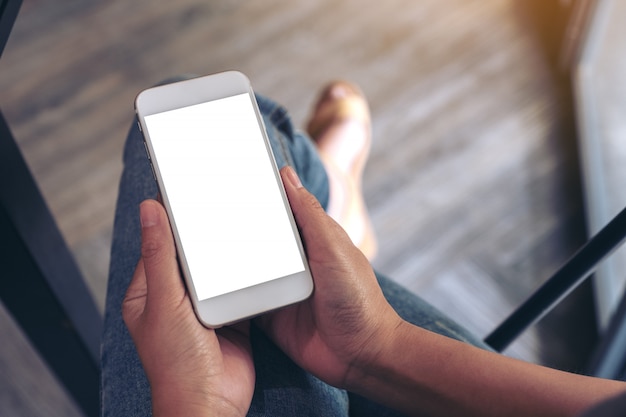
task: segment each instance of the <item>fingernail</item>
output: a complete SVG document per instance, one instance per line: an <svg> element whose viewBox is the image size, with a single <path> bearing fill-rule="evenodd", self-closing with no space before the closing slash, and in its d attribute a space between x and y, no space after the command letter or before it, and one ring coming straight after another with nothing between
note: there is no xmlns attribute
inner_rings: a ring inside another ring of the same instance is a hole
<svg viewBox="0 0 626 417"><path fill-rule="evenodd" d="M158 223L158 214L154 205L154 204L148 201L144 201L140 206L140 218L141 224L143 228L154 226Z"/></svg>
<svg viewBox="0 0 626 417"><path fill-rule="evenodd" d="M290 166L286 166L286 172L288 180L290 181L291 185L297 189L302 188L303 186L297 174L294 169Z"/></svg>

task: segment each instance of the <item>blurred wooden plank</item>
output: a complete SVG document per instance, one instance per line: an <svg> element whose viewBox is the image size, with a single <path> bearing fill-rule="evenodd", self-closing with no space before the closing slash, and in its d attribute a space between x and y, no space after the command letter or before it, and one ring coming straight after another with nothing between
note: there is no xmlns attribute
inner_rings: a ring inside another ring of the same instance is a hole
<svg viewBox="0 0 626 417"><path fill-rule="evenodd" d="M364 182L366 198L380 241L380 253L374 266L436 304L476 332L486 334L582 243L584 236L575 143L562 85L555 80L532 28L522 16L522 6L512 0L390 0L385 2L276 0L262 2L182 0L82 1L27 0L0 65L0 104L99 303L103 306L113 212L120 172L123 141L132 120L132 101L139 90L177 73L208 73L236 67L249 75L256 89L284 104L302 127L319 87L332 78L347 78L360 84L370 99L374 125L374 143ZM531 333L514 348L516 357L570 368L578 360L562 353L577 343L558 337L563 319Z"/></svg>

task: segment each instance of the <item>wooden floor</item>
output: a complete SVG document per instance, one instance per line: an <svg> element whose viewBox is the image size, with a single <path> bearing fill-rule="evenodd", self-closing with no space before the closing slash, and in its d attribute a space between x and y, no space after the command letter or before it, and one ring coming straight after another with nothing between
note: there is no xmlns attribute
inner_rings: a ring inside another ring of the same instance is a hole
<svg viewBox="0 0 626 417"><path fill-rule="evenodd" d="M585 239L576 146L566 87L554 76L529 16L514 0L431 0L341 1L267 0L262 2L213 0L108 0L26 0L0 65L0 105L100 307L104 304L114 206L121 169L121 149L132 118L132 100L138 91L174 74L188 73L204 74L234 68L248 74L257 90L285 104L301 127L317 91L329 79L346 78L360 84L370 100L373 116L374 144L365 175L365 194L381 246L375 267L413 290L480 335L485 335L571 254ZM25 416L73 415L72 406L32 353L5 311L0 312L3 340L0 350L0 415ZM593 337L586 293L577 292L574 312L570 306L559 310L540 327L530 331L506 353L525 359L578 371Z"/></svg>

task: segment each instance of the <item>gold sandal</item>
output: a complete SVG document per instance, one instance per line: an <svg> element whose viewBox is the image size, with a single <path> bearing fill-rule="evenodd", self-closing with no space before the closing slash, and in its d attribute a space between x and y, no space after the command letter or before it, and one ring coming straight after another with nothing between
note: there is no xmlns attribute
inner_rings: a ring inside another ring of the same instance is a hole
<svg viewBox="0 0 626 417"><path fill-rule="evenodd" d="M354 85L345 81L336 81L331 83L322 91L314 108L306 129L311 138L318 144L324 136L331 128L347 122L362 124L366 132L366 137L361 150L356 154L355 159L348 164L348 175L333 175L341 171L332 156L321 153L322 159L325 163L328 173L342 186L343 194L353 196L335 217L342 225L347 231L354 243L365 255L368 259L372 260L377 252L377 243L374 231L362 195L361 181L364 168L368 158L371 144L371 118L368 104L361 90ZM349 219L354 219L358 217L363 219L363 223L358 227L351 227Z"/></svg>

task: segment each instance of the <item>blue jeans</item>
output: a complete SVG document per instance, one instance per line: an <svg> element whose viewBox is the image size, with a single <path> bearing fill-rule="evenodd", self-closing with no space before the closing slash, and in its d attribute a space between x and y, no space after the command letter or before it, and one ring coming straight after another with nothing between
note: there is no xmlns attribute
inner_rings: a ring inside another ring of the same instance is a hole
<svg viewBox="0 0 626 417"><path fill-rule="evenodd" d="M134 123L128 136L124 152L124 170L121 180L115 218L105 315L105 325L101 353L101 395L103 416L151 416L150 388L132 340L122 319L121 304L140 255L139 203L145 199L157 197L157 190L142 142L142 136ZM249 416L395 416L399 414L359 396L328 385L301 369L287 357L256 327L252 326L251 337L257 379ZM286 111L268 99L258 96L257 100L261 110L278 166L291 165L296 169L305 187L315 195L323 207L327 207L329 188L327 176L314 146L309 138L295 130ZM485 345L424 301L384 276L377 274L380 285L387 299L402 317L414 324L444 335L483 347Z"/></svg>

